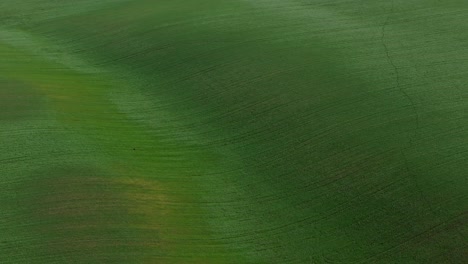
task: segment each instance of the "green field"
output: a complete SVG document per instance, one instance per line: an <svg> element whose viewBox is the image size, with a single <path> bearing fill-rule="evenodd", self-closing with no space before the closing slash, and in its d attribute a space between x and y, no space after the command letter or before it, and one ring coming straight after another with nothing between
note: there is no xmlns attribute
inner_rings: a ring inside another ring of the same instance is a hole
<svg viewBox="0 0 468 264"><path fill-rule="evenodd" d="M0 0L0 263L202 263L346 263L468 263L468 2L464 0L355 0Z"/></svg>

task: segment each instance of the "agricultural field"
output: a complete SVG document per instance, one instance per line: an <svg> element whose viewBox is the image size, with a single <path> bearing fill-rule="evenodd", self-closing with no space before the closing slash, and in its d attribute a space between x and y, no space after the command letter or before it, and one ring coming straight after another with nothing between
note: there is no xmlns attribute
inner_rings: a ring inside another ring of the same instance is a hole
<svg viewBox="0 0 468 264"><path fill-rule="evenodd" d="M468 263L468 2L464 0L336 0L0 0L0 263L126 263L266 263Z"/></svg>

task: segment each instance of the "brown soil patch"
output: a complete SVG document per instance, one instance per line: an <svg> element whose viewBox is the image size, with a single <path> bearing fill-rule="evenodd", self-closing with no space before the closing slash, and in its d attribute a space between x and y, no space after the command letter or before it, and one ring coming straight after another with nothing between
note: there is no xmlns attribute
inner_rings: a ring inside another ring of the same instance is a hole
<svg viewBox="0 0 468 264"><path fill-rule="evenodd" d="M155 181L120 177L91 168L75 168L59 168L34 175L37 180L27 187L34 200L30 202L30 211L35 222L39 223L36 230L45 238L44 244L45 250L57 257L77 258L84 261L95 260L93 256L100 256L99 261L111 261L123 252L131 252L132 258L146 257L150 253L157 256L158 252L162 252L161 239L161 218L166 214L164 206L166 199L161 193L161 188ZM138 257L138 251L143 254Z"/></svg>
<svg viewBox="0 0 468 264"><path fill-rule="evenodd" d="M26 84L17 81L0 79L0 121L15 121L33 118L39 114L41 109L42 99L40 93L30 86Z"/></svg>

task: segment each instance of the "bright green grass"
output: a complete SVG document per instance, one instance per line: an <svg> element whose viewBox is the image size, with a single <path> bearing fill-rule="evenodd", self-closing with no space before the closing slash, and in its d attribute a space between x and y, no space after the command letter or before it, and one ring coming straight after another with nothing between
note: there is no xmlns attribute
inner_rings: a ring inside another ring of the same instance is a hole
<svg viewBox="0 0 468 264"><path fill-rule="evenodd" d="M68 130L71 135L78 134L77 143L68 147L68 151L62 154L75 154L63 163L56 164L53 159L42 163L39 170L32 170L27 177L25 186L15 185L16 192L20 192L21 199L28 208L24 213L29 216L28 220L39 225L30 227L29 231L50 242L40 246L46 257L54 256L86 262L98 261L127 263L133 261L152 261L173 255L174 261L188 259L203 262L223 262L224 250L218 242L210 242L210 248L198 249L196 244L185 245L182 239L198 241L210 235L205 223L198 218L190 219L183 215L204 214L200 208L178 205L186 203L196 203L197 194L186 195L186 189L197 188L189 173L202 173L210 164L210 155L195 150L185 142L175 137L167 139L167 135L157 135L130 120L102 95L113 87L94 77L89 77L64 68L59 64L34 59L31 54L24 53L8 46L0 46L0 52L13 60L5 60L2 64L4 77L22 80L35 85L35 91L47 99L52 118L48 122L53 127L56 120L61 124L58 128ZM31 159L36 155L49 155L57 151L53 147L62 143L58 139L41 142L52 145L36 154L28 148L29 140L21 141L18 149L23 149L22 154ZM79 144L91 144L91 153L99 156L90 162L85 158L89 153L79 153L87 148ZM95 188L96 180L102 189L111 194L87 188ZM118 233L100 233L114 230ZM96 196L94 203L88 198ZM121 219L116 222L105 219ZM79 252L93 250L85 254ZM94 205L98 209L90 209ZM79 223L82 228L75 227ZM11 87L5 86L5 91ZM84 135L86 140L80 139ZM84 221L80 218L89 218Z"/></svg>
<svg viewBox="0 0 468 264"><path fill-rule="evenodd" d="M0 16L0 89L1 155L1 211L6 213L0 224L0 258L6 263L403 263L462 263L467 257L467 133L466 129L468 66L466 5L461 1L347 1L203 0L199 1L159 0L59 2L41 0L24 2L2 1Z"/></svg>

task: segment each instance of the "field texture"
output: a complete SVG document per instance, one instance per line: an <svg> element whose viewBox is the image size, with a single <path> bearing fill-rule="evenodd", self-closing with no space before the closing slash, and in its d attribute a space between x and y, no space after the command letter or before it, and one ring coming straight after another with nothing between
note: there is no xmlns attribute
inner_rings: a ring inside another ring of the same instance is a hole
<svg viewBox="0 0 468 264"><path fill-rule="evenodd" d="M0 0L0 263L124 263L266 263L468 263L468 2L464 0L334 0Z"/></svg>

